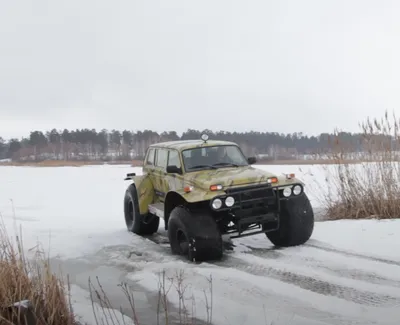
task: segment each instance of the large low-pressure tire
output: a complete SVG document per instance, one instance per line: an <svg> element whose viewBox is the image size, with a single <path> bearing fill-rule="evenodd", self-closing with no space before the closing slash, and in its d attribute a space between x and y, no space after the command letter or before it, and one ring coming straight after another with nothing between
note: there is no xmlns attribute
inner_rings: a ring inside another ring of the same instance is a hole
<svg viewBox="0 0 400 325"><path fill-rule="evenodd" d="M206 211L190 211L183 207L179 206L172 209L168 222L168 235L172 253L178 255L186 256L191 261L199 262L209 260L218 260L222 258L223 254L223 244L222 237L217 224L210 214Z"/></svg>
<svg viewBox="0 0 400 325"><path fill-rule="evenodd" d="M136 188L134 184L131 184L127 189L125 193L124 202L124 212L125 220L128 231L132 232L139 235L151 235L157 231L159 227L159 218L155 216L150 219L148 223L145 222L144 216L141 215L139 211L138 197Z"/></svg>
<svg viewBox="0 0 400 325"><path fill-rule="evenodd" d="M273 244L278 247L286 247L302 245L309 240L313 232L314 226L314 215L312 207L308 198L305 193L298 197L293 197L288 200L282 200L281 204L280 223L280 227L278 230L271 232L267 232L266 235Z"/></svg>

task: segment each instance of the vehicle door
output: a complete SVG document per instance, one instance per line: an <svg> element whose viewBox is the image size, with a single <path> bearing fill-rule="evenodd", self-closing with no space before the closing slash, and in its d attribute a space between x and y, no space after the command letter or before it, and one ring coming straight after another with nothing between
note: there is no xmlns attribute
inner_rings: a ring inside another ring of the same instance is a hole
<svg viewBox="0 0 400 325"><path fill-rule="evenodd" d="M175 190L182 189L184 186L183 177L181 174L177 173L166 173L166 182L167 180L169 190ZM170 149L169 149L167 166L174 166L181 169L182 171L182 164L180 154L178 150Z"/></svg>
<svg viewBox="0 0 400 325"><path fill-rule="evenodd" d="M168 156L168 150L164 148L157 148L155 154L155 161L154 170L152 174L152 178L156 196L158 197L161 202L164 202L166 195L168 191L168 182L166 176L167 175L166 171Z"/></svg>

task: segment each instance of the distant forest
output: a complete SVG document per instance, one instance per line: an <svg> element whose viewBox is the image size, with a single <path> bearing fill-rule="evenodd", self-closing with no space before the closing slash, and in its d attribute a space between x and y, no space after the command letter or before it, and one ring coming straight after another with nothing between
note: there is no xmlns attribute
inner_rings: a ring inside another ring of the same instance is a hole
<svg viewBox="0 0 400 325"><path fill-rule="evenodd" d="M126 130L122 131L115 130L109 131L105 130L97 131L93 129L69 130L65 129L60 131L54 129L47 132L37 131L32 131L29 136L21 139L11 139L7 141L0 137L0 159L11 159L17 161L43 160L47 159L68 160L123 160L142 159L148 146L152 143L175 140L199 139L202 133L207 133L210 139L233 141L240 145L246 155L253 155L267 159L298 159L302 156L329 151L330 146L333 138L341 137L346 142L358 143L363 135L343 132L337 134L324 133L317 136L306 136L301 133L283 134L272 132L229 132L225 131L213 132L209 130L202 131L189 129L180 136L174 131L167 131L160 134L150 130L139 131L135 132Z"/></svg>

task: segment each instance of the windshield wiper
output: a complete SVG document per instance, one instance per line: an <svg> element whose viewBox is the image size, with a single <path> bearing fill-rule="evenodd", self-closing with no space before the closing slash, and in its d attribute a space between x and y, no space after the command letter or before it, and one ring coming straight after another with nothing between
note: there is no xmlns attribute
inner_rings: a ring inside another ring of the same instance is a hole
<svg viewBox="0 0 400 325"><path fill-rule="evenodd" d="M190 169L205 168L213 169L217 169L217 167L212 166L214 165L209 165L203 164L205 165L196 165L192 167L190 167Z"/></svg>
<svg viewBox="0 0 400 325"><path fill-rule="evenodd" d="M221 163L216 163L211 166L228 166L239 167L239 165L233 163L219 162Z"/></svg>

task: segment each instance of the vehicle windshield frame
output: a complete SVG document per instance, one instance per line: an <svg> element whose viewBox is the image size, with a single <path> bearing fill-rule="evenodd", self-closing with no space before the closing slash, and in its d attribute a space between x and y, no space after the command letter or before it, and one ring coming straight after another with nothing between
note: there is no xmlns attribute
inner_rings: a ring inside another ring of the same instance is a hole
<svg viewBox="0 0 400 325"><path fill-rule="evenodd" d="M184 152L189 151L195 150L208 149L220 147L234 147L236 148L243 159L244 163L239 165L238 166L238 167L242 167L249 166L247 158L239 146L234 144L226 144L220 145L222 144L216 145L209 145L205 146L188 148L183 150L181 150L181 160L185 173L189 173L207 170L212 170L206 167L193 169L187 168L186 162L184 156ZM228 165L218 165L220 166L215 166L215 169L226 168L231 168L234 166Z"/></svg>

